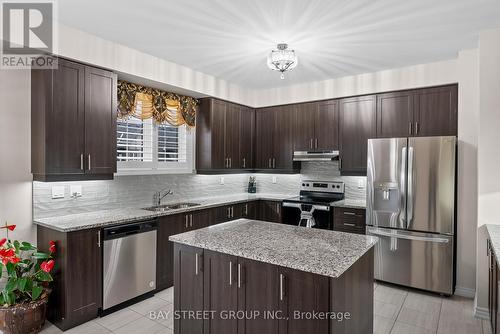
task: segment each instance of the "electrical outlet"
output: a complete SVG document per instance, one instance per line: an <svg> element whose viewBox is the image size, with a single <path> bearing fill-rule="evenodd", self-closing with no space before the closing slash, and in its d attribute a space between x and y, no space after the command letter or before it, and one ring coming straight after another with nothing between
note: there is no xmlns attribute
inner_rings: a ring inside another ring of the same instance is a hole
<svg viewBox="0 0 500 334"><path fill-rule="evenodd" d="M359 179L361 180L358 180L358 189L362 189L365 188L365 181L363 179Z"/></svg>
<svg viewBox="0 0 500 334"><path fill-rule="evenodd" d="M64 198L65 196L65 187L63 186L52 186L51 190L52 194L52 199L57 199Z"/></svg>
<svg viewBox="0 0 500 334"><path fill-rule="evenodd" d="M272 179L272 183L275 184L277 183L277 179L276 176L273 176Z"/></svg>
<svg viewBox="0 0 500 334"><path fill-rule="evenodd" d="M225 183L224 178L222 175L220 178L220 185L224 185Z"/></svg>
<svg viewBox="0 0 500 334"><path fill-rule="evenodd" d="M82 186L80 185L71 185L70 188L70 196L73 198L81 197L82 195Z"/></svg>

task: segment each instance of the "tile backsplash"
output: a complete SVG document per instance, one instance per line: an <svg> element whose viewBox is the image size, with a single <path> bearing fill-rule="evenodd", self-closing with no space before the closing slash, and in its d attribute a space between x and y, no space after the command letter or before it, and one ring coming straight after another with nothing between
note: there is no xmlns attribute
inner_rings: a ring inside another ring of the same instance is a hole
<svg viewBox="0 0 500 334"><path fill-rule="evenodd" d="M33 217L38 218L124 207L143 207L152 205L152 197L154 192L165 188L173 190L174 194L167 197L164 201L185 201L190 199L235 194L245 193L250 175L256 176L257 182L257 191L261 193L275 193L293 196L298 193L300 180L338 180L346 183L346 198L359 199L365 197L366 177L341 177L338 168L338 162L308 162L302 164L301 174L289 175L285 174L242 174L208 175L185 174L173 175L115 176L115 180L103 181L63 182L53 183L33 182ZM52 186L64 186L64 198L52 199ZM71 197L70 191L71 185L82 185L82 196L77 198ZM272 183L274 177L276 182Z"/></svg>

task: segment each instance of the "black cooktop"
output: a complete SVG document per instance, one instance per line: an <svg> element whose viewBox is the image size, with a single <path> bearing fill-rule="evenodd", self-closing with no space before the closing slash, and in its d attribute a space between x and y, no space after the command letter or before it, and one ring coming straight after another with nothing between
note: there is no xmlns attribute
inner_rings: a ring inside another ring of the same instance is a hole
<svg viewBox="0 0 500 334"><path fill-rule="evenodd" d="M311 204L325 205L329 205L334 202L344 199L344 194L335 193L331 193L325 194L327 193L305 192L301 191L300 195L293 197L285 199L284 201L296 203Z"/></svg>

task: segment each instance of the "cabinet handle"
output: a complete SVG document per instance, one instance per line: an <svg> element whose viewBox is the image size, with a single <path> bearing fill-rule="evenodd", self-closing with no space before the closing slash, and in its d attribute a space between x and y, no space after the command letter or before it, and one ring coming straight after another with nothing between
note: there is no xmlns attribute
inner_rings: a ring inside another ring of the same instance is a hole
<svg viewBox="0 0 500 334"><path fill-rule="evenodd" d="M272 168L275 168L275 158L273 158L272 161Z"/></svg>
<svg viewBox="0 0 500 334"><path fill-rule="evenodd" d="M248 204L245 204L245 216L248 216Z"/></svg>
<svg viewBox="0 0 500 334"><path fill-rule="evenodd" d="M318 146L318 140L319 139L315 138L315 147L317 150Z"/></svg>
<svg viewBox="0 0 500 334"><path fill-rule="evenodd" d="M268 165L269 168L272 168L271 159L272 158L269 158Z"/></svg>
<svg viewBox="0 0 500 334"><path fill-rule="evenodd" d="M339 170L342 170L342 159L339 155Z"/></svg>
<svg viewBox="0 0 500 334"><path fill-rule="evenodd" d="M230 261L229 264L229 284L231 287L232 283L232 261Z"/></svg>
<svg viewBox="0 0 500 334"><path fill-rule="evenodd" d="M101 235L100 231L101 230L97 231L97 245L99 249L101 246Z"/></svg>
<svg viewBox="0 0 500 334"><path fill-rule="evenodd" d="M187 230L188 226L189 215L186 215L185 218L185 227Z"/></svg>
<svg viewBox="0 0 500 334"><path fill-rule="evenodd" d="M279 285L280 293L279 291L280 295L280 301L282 301L284 296L284 275L282 274L280 274L280 287Z"/></svg>
<svg viewBox="0 0 500 334"><path fill-rule="evenodd" d="M247 159L243 158L243 168L246 168L246 160Z"/></svg>
<svg viewBox="0 0 500 334"><path fill-rule="evenodd" d="M91 168L91 154L88 154L88 169L90 172Z"/></svg>
<svg viewBox="0 0 500 334"><path fill-rule="evenodd" d="M276 209L278 214L280 214L280 204L278 203L276 203Z"/></svg>
<svg viewBox="0 0 500 334"><path fill-rule="evenodd" d="M229 158L229 168L233 167L232 166L232 160L233 159Z"/></svg>
<svg viewBox="0 0 500 334"><path fill-rule="evenodd" d="M310 146L309 144L311 150L313 147L313 140L311 137L310 142Z"/></svg>
<svg viewBox="0 0 500 334"><path fill-rule="evenodd" d="M412 133L412 122L409 122L409 131L408 129L410 136Z"/></svg>
<svg viewBox="0 0 500 334"><path fill-rule="evenodd" d="M343 223L343 225L353 227L357 226L356 225L352 223Z"/></svg>
<svg viewBox="0 0 500 334"><path fill-rule="evenodd" d="M234 218L234 208L235 207L231 206L231 218Z"/></svg>
<svg viewBox="0 0 500 334"><path fill-rule="evenodd" d="M198 261L198 253L196 253L195 256L195 275L198 275L199 271L198 266L199 259Z"/></svg>
<svg viewBox="0 0 500 334"><path fill-rule="evenodd" d="M83 170L84 170L84 155L82 152L80 155L80 169Z"/></svg>
<svg viewBox="0 0 500 334"><path fill-rule="evenodd" d="M418 134L419 130L419 122L415 122L415 134Z"/></svg>
<svg viewBox="0 0 500 334"><path fill-rule="evenodd" d="M194 215L190 214L190 227L194 226L193 225L193 216Z"/></svg>
<svg viewBox="0 0 500 334"><path fill-rule="evenodd" d="M241 288L241 265L242 264L238 263L238 288Z"/></svg>
<svg viewBox="0 0 500 334"><path fill-rule="evenodd" d="M357 213L349 212L344 211L343 213L344 215L355 216L356 214Z"/></svg>

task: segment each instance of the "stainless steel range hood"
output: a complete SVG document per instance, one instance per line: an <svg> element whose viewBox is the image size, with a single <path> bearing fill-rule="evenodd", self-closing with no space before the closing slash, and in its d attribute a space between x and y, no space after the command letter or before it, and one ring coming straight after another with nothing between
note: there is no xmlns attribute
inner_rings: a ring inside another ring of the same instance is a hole
<svg viewBox="0 0 500 334"><path fill-rule="evenodd" d="M338 160L339 155L339 151L327 150L329 151L294 151L293 157L293 161L329 161Z"/></svg>

